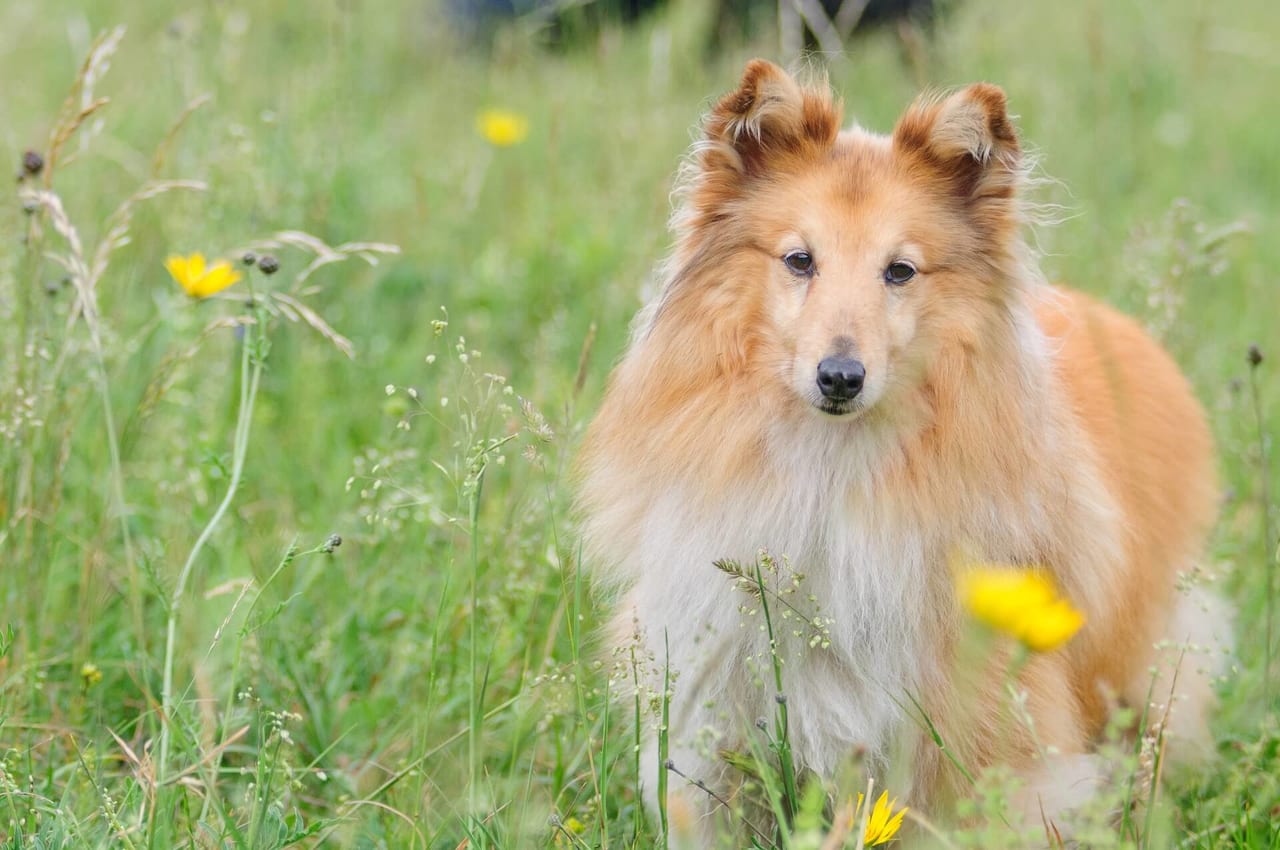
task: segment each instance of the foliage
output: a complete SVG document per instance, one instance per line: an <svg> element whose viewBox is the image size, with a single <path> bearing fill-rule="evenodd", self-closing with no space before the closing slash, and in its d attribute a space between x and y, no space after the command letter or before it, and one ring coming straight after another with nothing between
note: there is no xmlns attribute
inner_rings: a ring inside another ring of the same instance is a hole
<svg viewBox="0 0 1280 850"><path fill-rule="evenodd" d="M606 30L595 49L548 55L517 26L481 55L457 44L417 0L379 4L227 2L178 8L155 0L14 0L0 5L0 157L23 172L0 220L0 596L0 799L10 847L653 847L661 824L642 809L636 739L661 726L667 693L634 693L629 685L663 669L663 659L600 655L594 639L608 605L590 594L567 515L571 455L666 242L667 189L698 113L767 42L707 57L694 6L678 3L627 32ZM1275 582L1269 439L1280 427L1273 353L1280 240L1250 237L1280 229L1269 47L1280 25L1268 1L1027 4L959 3L929 45L925 75L939 86L986 78L1002 83L1059 188L1053 197L1075 215L1040 235L1048 271L1135 312L1164 336L1213 415L1227 496L1211 557L1197 567L1236 600L1241 634L1261 634ZM1278 847L1279 739L1264 640L1247 640L1222 691L1217 763L1196 774L1117 791L1149 807L1122 825L1097 812L1089 847ZM813 792L787 765L783 703L752 762L793 845L866 837L843 805L867 788L856 763L847 782ZM916 90L890 31L869 36L829 70L852 119L885 129ZM907 812L902 837L952 847L1026 846L1003 816L1009 778L983 774L959 815ZM189 298L167 273L164 258L197 250L231 260L271 253L279 273L242 266L245 280L206 298ZM1138 776L1158 751L1117 731L1111 745L1121 780ZM740 575L776 617L795 626L756 572ZM508 121L487 142L476 125L487 109ZM802 623L820 646L822 619Z"/></svg>

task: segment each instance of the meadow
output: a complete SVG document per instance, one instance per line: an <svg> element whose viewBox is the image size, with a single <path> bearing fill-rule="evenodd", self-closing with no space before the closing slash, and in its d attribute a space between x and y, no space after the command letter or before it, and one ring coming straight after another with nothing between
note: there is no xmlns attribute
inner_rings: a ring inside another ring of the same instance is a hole
<svg viewBox="0 0 1280 850"><path fill-rule="evenodd" d="M776 37L706 52L707 9L686 0L628 30L609 28L575 48L547 49L532 25L508 26L483 50L449 34L436 7L417 0L170 4L154 0L9 0L0 6L0 161L19 175L0 207L0 819L8 848L268 848L655 847L666 839L637 796L636 735L659 722L661 708L620 699L631 673L625 660L601 655L594 635L608 612L578 561L570 508L573 453L665 250L671 181L699 115L755 54L778 58ZM940 24L920 73L938 87L982 79L1000 83L1052 182L1039 189L1062 221L1037 233L1047 272L1138 315L1173 351L1209 411L1220 452L1223 511L1200 574L1237 607L1238 658L1220 684L1216 762L1192 775L1159 775L1130 818L1089 820L1082 847L1280 848L1280 664L1272 663L1280 419L1280 123L1275 115L1280 13L1270 0L1033 3L960 0ZM850 119L885 131L920 88L888 32L855 39L828 70ZM908 817L906 845L989 848L1033 846L1002 814L1008 784L998 776L981 781L958 811ZM207 300L189 298L165 269L166 257L197 252L232 263L244 279ZM841 846L812 811L774 841L785 847ZM496 145L476 123L486 109L513 111L528 129ZM1130 777L1153 752L1119 738L1110 746ZM247 252L279 261L273 275L241 261ZM829 789L837 802L860 788Z"/></svg>

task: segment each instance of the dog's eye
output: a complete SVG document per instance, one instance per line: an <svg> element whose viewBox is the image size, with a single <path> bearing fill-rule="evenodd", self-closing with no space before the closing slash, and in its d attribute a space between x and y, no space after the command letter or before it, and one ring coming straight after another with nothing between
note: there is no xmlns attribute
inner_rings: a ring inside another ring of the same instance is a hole
<svg viewBox="0 0 1280 850"><path fill-rule="evenodd" d="M783 261L789 270L798 275L810 275L814 272L815 264L812 255L804 251L793 251L783 256Z"/></svg>
<svg viewBox="0 0 1280 850"><path fill-rule="evenodd" d="M915 267L907 261L895 261L888 266L884 273L884 279L887 283L895 285L901 285L906 283L914 277L916 273Z"/></svg>

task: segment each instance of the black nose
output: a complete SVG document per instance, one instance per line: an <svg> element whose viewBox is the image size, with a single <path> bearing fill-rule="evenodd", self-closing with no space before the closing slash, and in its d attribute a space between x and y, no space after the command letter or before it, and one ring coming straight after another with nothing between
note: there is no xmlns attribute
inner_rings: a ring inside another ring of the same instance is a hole
<svg viewBox="0 0 1280 850"><path fill-rule="evenodd" d="M819 363L817 371L817 384L823 396L831 400L846 401L855 398L862 388L866 374L864 365L856 359L843 357L827 357Z"/></svg>

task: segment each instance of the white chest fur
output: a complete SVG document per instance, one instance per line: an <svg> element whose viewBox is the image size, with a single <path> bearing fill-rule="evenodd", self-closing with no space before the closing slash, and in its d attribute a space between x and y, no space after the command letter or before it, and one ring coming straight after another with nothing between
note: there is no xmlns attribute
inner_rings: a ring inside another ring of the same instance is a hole
<svg viewBox="0 0 1280 850"><path fill-rule="evenodd" d="M779 564L775 573L763 572L788 707L791 745L800 763L828 776L843 757L858 748L873 756L885 756L903 716L901 709L919 681L926 565L932 556L924 530L876 505L866 461L882 448L860 439L854 448L823 421L814 426L770 439L770 482L725 495L713 506L697 505L680 492L667 492L648 507L640 549L629 557L638 577L620 616L637 621L659 669L668 662L677 677L672 700L672 740L688 748L698 734L715 745L741 746L740 735L758 718L772 718L776 703L768 636L761 601L714 564L728 558L752 575L762 549Z"/></svg>

